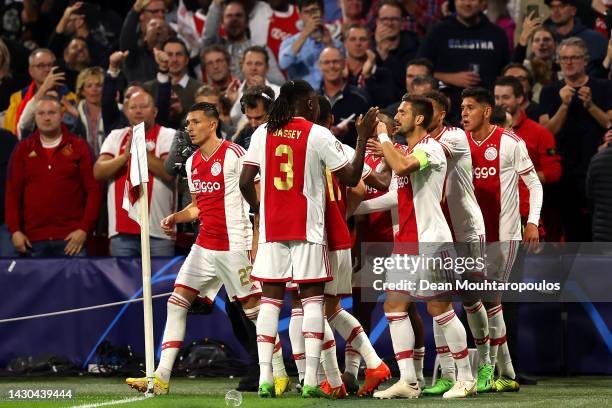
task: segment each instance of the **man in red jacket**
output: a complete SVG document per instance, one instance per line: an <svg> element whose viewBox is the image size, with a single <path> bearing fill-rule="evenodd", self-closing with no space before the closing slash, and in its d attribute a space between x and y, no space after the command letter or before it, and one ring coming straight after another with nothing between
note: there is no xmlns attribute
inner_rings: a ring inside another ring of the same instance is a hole
<svg viewBox="0 0 612 408"><path fill-rule="evenodd" d="M70 133L62 124L61 106L58 100L51 97L43 97L38 103L35 114L37 129L30 137L20 142L15 149L10 161L5 195L6 221L16 250L21 253L30 253L34 256L85 256L84 246L88 232L95 226L99 214L101 199L101 186L93 179L93 155L86 141Z"/></svg>
<svg viewBox="0 0 612 408"><path fill-rule="evenodd" d="M509 76L498 78L495 84L494 91L496 104L501 106L512 115L513 121L512 130L524 140L530 157L533 163L538 176L545 189L545 198L547 191L546 186L559 181L561 174L560 156L556 152L556 141L551 132L541 125L527 117L525 111L520 108L524 100L523 87L517 78ZM553 210L544 206L542 210L542 217L544 229L544 233L552 235L547 241L558 234L552 232L558 229L559 222L554 222L554 215L549 212ZM525 224L529 211L529 192L523 182L519 179L520 213Z"/></svg>

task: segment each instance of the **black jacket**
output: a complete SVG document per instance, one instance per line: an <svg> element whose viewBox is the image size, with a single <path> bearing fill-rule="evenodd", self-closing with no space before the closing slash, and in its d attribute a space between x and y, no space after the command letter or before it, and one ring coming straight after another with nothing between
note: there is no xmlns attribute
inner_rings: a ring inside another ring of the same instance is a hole
<svg viewBox="0 0 612 408"><path fill-rule="evenodd" d="M600 242L612 242L612 145L597 153L592 159L588 170L586 184L586 193L592 205L592 223L593 241Z"/></svg>

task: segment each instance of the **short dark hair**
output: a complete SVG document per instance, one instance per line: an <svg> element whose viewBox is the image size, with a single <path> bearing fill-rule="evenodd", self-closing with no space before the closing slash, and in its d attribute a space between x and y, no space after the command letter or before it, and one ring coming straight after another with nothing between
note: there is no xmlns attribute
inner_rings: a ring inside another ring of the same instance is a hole
<svg viewBox="0 0 612 408"><path fill-rule="evenodd" d="M493 94L488 90L482 87L473 87L471 88L467 88L462 91L461 98L464 99L469 97L474 98L477 102L481 104L486 105L493 107L495 106Z"/></svg>
<svg viewBox="0 0 612 408"><path fill-rule="evenodd" d="M255 45L248 47L243 53L241 59L241 66L248 52L259 53L263 55L265 60L266 66L269 66L269 56L267 52L265 47L259 45Z"/></svg>
<svg viewBox="0 0 612 408"><path fill-rule="evenodd" d="M324 4L323 0L298 0L297 4L298 8L299 12L300 11L307 6L314 4L318 5L323 13L324 11Z"/></svg>
<svg viewBox="0 0 612 408"><path fill-rule="evenodd" d="M188 112L202 111L208 118L216 119L218 122L220 117L216 105L204 102L199 102L201 103L196 103L190 107Z"/></svg>
<svg viewBox="0 0 612 408"><path fill-rule="evenodd" d="M318 95L318 102L320 111L316 123L322 126L327 123L332 114L332 109L331 105L329 101L326 97L322 95Z"/></svg>
<svg viewBox="0 0 612 408"><path fill-rule="evenodd" d="M42 95L38 100L38 103L45 101L56 102L61 109L62 105L60 99L57 97L52 95L44 94L46 95Z"/></svg>
<svg viewBox="0 0 612 408"><path fill-rule="evenodd" d="M423 96L417 95L405 94L402 98L402 102L410 103L414 114L424 116L424 120L421 126L427 129L430 125L433 118L433 106L431 101L427 98Z"/></svg>
<svg viewBox="0 0 612 408"><path fill-rule="evenodd" d="M240 104L242 113L245 113L247 108L253 109L257 107L258 103L261 101L266 112L269 112L272 104L275 98L275 94L273 89L271 87L263 85L257 85L259 86L254 86L246 90L242 96L240 100Z"/></svg>
<svg viewBox="0 0 612 408"><path fill-rule="evenodd" d="M167 44L180 44L183 48L184 51L187 58L189 58L190 54L187 46L183 40L177 37L172 37L168 39L162 44L161 50L162 49L163 50Z"/></svg>
<svg viewBox="0 0 612 408"><path fill-rule="evenodd" d="M515 97L524 96L523 88L520 82L516 77L510 76L504 76L499 78L495 81L494 86L507 86L512 88Z"/></svg>
<svg viewBox="0 0 612 408"><path fill-rule="evenodd" d="M424 94L423 96L433 101L441 107L443 111L447 112L448 113L450 109L450 101L448 97L443 93L437 90L433 90Z"/></svg>
<svg viewBox="0 0 612 408"><path fill-rule="evenodd" d="M493 107L490 119L490 123L499 126L504 127L507 118L506 111L504 108L498 105Z"/></svg>
<svg viewBox="0 0 612 408"><path fill-rule="evenodd" d="M429 84L431 86L432 90L437 90L439 87L439 82L433 77L429 75L422 75L415 78L414 79L412 85L413 87L419 85Z"/></svg>
<svg viewBox="0 0 612 408"><path fill-rule="evenodd" d="M503 68L501 72L502 76L507 76L506 73L509 69L516 68L522 69L525 73L528 81L531 87L533 87L534 83L534 78L532 73L530 69L524 65L520 63L510 63Z"/></svg>
<svg viewBox="0 0 612 408"><path fill-rule="evenodd" d="M376 16L378 17L379 12L382 7L386 5L397 8L401 11L402 18L406 16L406 10L403 5L399 0L382 0L382 1L378 3L378 5L376 9Z"/></svg>
<svg viewBox="0 0 612 408"><path fill-rule="evenodd" d="M429 59L425 58L416 58L409 61L408 62L406 66L406 69L410 66L414 65L419 66L425 66L428 70L428 74L433 76L434 68L433 64Z"/></svg>
<svg viewBox="0 0 612 408"><path fill-rule="evenodd" d="M228 65L231 63L231 57L229 53L225 47L223 45L219 44L213 44L203 49L201 53L201 59L203 60L207 54L214 52L222 53L224 56Z"/></svg>

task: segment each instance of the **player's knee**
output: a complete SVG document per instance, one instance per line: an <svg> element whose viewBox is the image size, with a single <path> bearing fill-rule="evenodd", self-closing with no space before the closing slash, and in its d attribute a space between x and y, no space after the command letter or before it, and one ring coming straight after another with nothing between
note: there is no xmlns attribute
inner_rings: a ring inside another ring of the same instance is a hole
<svg viewBox="0 0 612 408"><path fill-rule="evenodd" d="M409 304L407 302L395 301L386 301L383 305L383 309L385 313L389 313L406 312L408 309Z"/></svg>
<svg viewBox="0 0 612 408"><path fill-rule="evenodd" d="M181 287L175 287L173 293L173 295L177 295L182 299L188 303L190 305L194 302L197 296L197 295L193 290Z"/></svg>
<svg viewBox="0 0 612 408"><path fill-rule="evenodd" d="M449 302L444 302L432 301L427 303L427 308L428 312L432 317L437 316L451 310L452 306L453 305Z"/></svg>

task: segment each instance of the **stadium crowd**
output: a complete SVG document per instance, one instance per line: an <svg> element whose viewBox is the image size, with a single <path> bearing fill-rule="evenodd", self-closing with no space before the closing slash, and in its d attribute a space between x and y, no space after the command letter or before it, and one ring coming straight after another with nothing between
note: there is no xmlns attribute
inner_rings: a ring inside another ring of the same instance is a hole
<svg viewBox="0 0 612 408"><path fill-rule="evenodd" d="M168 256L189 251L197 233L197 216L187 210L182 219L193 221L177 231L167 217L192 203L191 192L217 188L213 185L189 185L195 140L183 129L198 126L193 112L215 111L217 135L242 147L232 147L237 161L248 150L260 124L266 123L273 102L292 79L289 94L303 99L308 92L294 84L309 84L329 105L330 132L362 161L339 179L348 186L363 165L363 124L374 105L395 143L406 144L408 139L392 134L404 103L420 106L429 97L429 106L447 113L438 126L472 127L462 109L467 97L486 105L491 98L498 108L500 126L512 131L512 143L523 141L537 175L536 180L519 179L520 217L526 232L537 223L536 241L612 241L612 68L612 4L606 1L558 0L454 0L304 0L294 4L287 0L137 0L132 4L24 0L6 3L1 9L0 76L2 211L0 250L2 256L78 256L93 255L136 256L140 254L139 227L122 207L133 126L145 122L149 175L151 256ZM380 230L368 228L373 218L357 215L351 225L357 237L351 243L386 240ZM541 219L532 220L534 184L544 186ZM186 280L185 290L176 292L170 300L178 309L195 301ZM447 336L455 314L440 309L432 314ZM256 320L260 304L242 302L247 319L264 331ZM391 307L387 312L390 326L405 324L406 314ZM390 163L400 163L394 152L381 147ZM499 304L489 310L489 321L502 310ZM372 369L380 368L380 358L371 355ZM273 335L269 354L278 352ZM413 343L415 366L420 347ZM457 365L460 374L470 368ZM331 308L328 317L340 312Z"/></svg>

